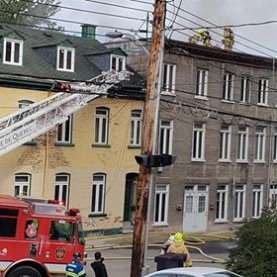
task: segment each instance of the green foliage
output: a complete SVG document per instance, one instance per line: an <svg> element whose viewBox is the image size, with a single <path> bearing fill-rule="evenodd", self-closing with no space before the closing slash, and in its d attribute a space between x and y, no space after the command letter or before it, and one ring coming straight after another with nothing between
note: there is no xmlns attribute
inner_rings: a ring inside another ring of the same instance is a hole
<svg viewBox="0 0 277 277"><path fill-rule="evenodd" d="M237 234L238 242L238 246L231 251L227 265L227 268L246 277L277 277L277 264L276 260L277 256L277 210L267 209L263 211L262 216L258 219L254 219L240 228Z"/></svg>
<svg viewBox="0 0 277 277"><path fill-rule="evenodd" d="M57 28L57 24L54 22L52 22L48 19L55 14L60 10L59 6L61 2L56 2L56 0L39 0L41 1L33 0L0 0L0 22L17 24L21 24L35 26L46 26L49 28Z"/></svg>

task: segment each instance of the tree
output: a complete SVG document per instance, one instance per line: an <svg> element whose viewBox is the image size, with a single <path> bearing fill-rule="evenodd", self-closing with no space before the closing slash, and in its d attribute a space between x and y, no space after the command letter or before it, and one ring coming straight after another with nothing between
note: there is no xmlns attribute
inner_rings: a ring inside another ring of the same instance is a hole
<svg viewBox="0 0 277 277"><path fill-rule="evenodd" d="M49 18L55 14L60 10L60 6L59 6L61 2L57 2L57 0L0 0L0 22L17 24L21 24L33 26L46 26L49 28L58 28L56 22L52 22Z"/></svg>
<svg viewBox="0 0 277 277"><path fill-rule="evenodd" d="M259 219L254 219L240 228L237 234L238 244L236 248L232 249L227 265L227 268L246 277L261 277L259 276L273 277L277 277L277 265L276 261L277 253L277 210L265 209Z"/></svg>

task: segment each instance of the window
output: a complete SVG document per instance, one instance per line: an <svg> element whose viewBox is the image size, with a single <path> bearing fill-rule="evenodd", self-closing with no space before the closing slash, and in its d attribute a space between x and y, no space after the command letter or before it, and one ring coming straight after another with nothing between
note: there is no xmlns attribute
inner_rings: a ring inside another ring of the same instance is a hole
<svg viewBox="0 0 277 277"><path fill-rule="evenodd" d="M270 208L275 209L277 208L277 184L272 184L270 185L269 198L269 204Z"/></svg>
<svg viewBox="0 0 277 277"><path fill-rule="evenodd" d="M267 105L268 103L268 94L269 80L267 79L260 79L259 82L258 100L258 104L263 105Z"/></svg>
<svg viewBox="0 0 277 277"><path fill-rule="evenodd" d="M162 87L162 91L163 93L174 94L175 92L175 87L176 69L176 65L170 64L166 64L166 62L163 66L163 72Z"/></svg>
<svg viewBox="0 0 277 277"><path fill-rule="evenodd" d="M55 221L51 221L51 224L49 232L49 239L52 240L56 240L65 242L69 242L72 241L73 236L74 232L74 223L72 222L67 222L63 220L59 220Z"/></svg>
<svg viewBox="0 0 277 277"><path fill-rule="evenodd" d="M208 83L208 72L207 70L199 69L197 71L197 77L196 92L196 96L205 97L205 99L207 95Z"/></svg>
<svg viewBox="0 0 277 277"><path fill-rule="evenodd" d="M238 133L237 159L238 162L247 162L248 156L248 127L243 126L239 126Z"/></svg>
<svg viewBox="0 0 277 277"><path fill-rule="evenodd" d="M234 80L234 74L229 73L225 73L224 75L223 90L223 100L232 101L233 99Z"/></svg>
<svg viewBox="0 0 277 277"><path fill-rule="evenodd" d="M95 121L95 143L98 144L107 144L108 142L108 127L109 111L107 108L101 107L103 108L96 108Z"/></svg>
<svg viewBox="0 0 277 277"><path fill-rule="evenodd" d="M277 127L274 128L273 139L273 158L274 162L277 162Z"/></svg>
<svg viewBox="0 0 277 277"><path fill-rule="evenodd" d="M168 219L168 205L169 189L169 185L156 185L155 190L155 201L154 220L154 224L156 225L169 224L167 223Z"/></svg>
<svg viewBox="0 0 277 277"><path fill-rule="evenodd" d="M29 174L22 174L20 173L15 175L14 184L14 195L17 196L30 196L31 180L31 175Z"/></svg>
<svg viewBox="0 0 277 277"><path fill-rule="evenodd" d="M251 78L249 76L245 76L241 78L241 94L240 101L244 103L250 103L251 87Z"/></svg>
<svg viewBox="0 0 277 277"><path fill-rule="evenodd" d="M15 237L16 235L17 220L18 214L18 209L12 209L0 208L0 227L1 225L0 232L0 237Z"/></svg>
<svg viewBox="0 0 277 277"><path fill-rule="evenodd" d="M140 146L141 142L141 138L142 122L142 111L140 110L133 110L131 111L131 115L130 134L130 142L129 142L131 146Z"/></svg>
<svg viewBox="0 0 277 277"><path fill-rule="evenodd" d="M3 62L7 64L18 65L22 65L23 47L23 41L12 39L5 38L4 41L4 45Z"/></svg>
<svg viewBox="0 0 277 277"><path fill-rule="evenodd" d="M244 219L245 215L245 185L236 185L235 188L235 210L234 221L241 221Z"/></svg>
<svg viewBox="0 0 277 277"><path fill-rule="evenodd" d="M216 209L216 222L225 221L227 221L227 216L228 202L228 185L218 185L217 190Z"/></svg>
<svg viewBox="0 0 277 277"><path fill-rule="evenodd" d="M159 144L160 142L159 148L160 154L172 154L172 144L173 126L173 121L169 120L161 120L160 123L160 139Z"/></svg>
<svg viewBox="0 0 277 277"><path fill-rule="evenodd" d="M75 58L75 50L74 48L64 47L58 47L57 62L57 70L74 72Z"/></svg>
<svg viewBox="0 0 277 277"><path fill-rule="evenodd" d="M59 124L57 127L56 138L56 142L61 143L63 143L68 144L72 142L72 115L70 115L67 120L63 123Z"/></svg>
<svg viewBox="0 0 277 277"><path fill-rule="evenodd" d="M112 55L111 56L111 69L115 70L115 71L119 72L123 70L125 70L126 66L126 58L124 56Z"/></svg>
<svg viewBox="0 0 277 277"><path fill-rule="evenodd" d="M255 218L259 218L261 214L263 206L263 189L262 191L263 186L259 184L257 185L253 185L253 189L252 196L253 197L252 202L252 217Z"/></svg>
<svg viewBox="0 0 277 277"><path fill-rule="evenodd" d="M204 150L205 132L205 124L203 123L194 123L193 132L192 152L192 160L198 160L203 161L204 159Z"/></svg>
<svg viewBox="0 0 277 277"><path fill-rule="evenodd" d="M104 198L105 194L106 178L105 174L99 174L98 173L93 175L92 185L91 202L91 213L98 214L102 214L104 211Z"/></svg>
<svg viewBox="0 0 277 277"><path fill-rule="evenodd" d="M265 160L265 146L266 132L266 128L264 127L258 126L257 128L256 126L256 131L255 138L256 138L255 145L255 161L260 162L264 162Z"/></svg>
<svg viewBox="0 0 277 277"><path fill-rule="evenodd" d="M58 201L62 201L63 205L66 206L67 206L68 202L69 184L70 176L69 174L56 174L55 176L55 180L54 189L55 187L54 195L54 199Z"/></svg>
<svg viewBox="0 0 277 277"><path fill-rule="evenodd" d="M220 132L220 152L219 157L220 161L230 161L230 155L231 137L231 126L223 125L222 126Z"/></svg>

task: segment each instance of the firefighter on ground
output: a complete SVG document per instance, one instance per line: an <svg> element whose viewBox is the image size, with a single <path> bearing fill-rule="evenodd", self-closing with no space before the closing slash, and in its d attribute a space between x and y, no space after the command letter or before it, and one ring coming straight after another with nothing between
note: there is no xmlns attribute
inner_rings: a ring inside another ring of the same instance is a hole
<svg viewBox="0 0 277 277"><path fill-rule="evenodd" d="M84 268L81 262L80 263L81 255L79 252L75 252L73 255L73 260L69 262L66 266L66 277L85 277L87 276L85 272Z"/></svg>
<svg viewBox="0 0 277 277"><path fill-rule="evenodd" d="M174 242L168 246L167 253L184 254L187 256L187 257L184 263L184 266L189 267L193 266L192 265L192 261L188 250L185 244L184 245L183 235L181 232L177 232L174 236Z"/></svg>

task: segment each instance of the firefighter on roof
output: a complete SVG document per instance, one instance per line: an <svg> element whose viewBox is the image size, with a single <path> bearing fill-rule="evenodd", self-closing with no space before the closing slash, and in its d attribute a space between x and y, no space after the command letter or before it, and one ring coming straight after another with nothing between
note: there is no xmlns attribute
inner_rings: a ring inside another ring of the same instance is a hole
<svg viewBox="0 0 277 277"><path fill-rule="evenodd" d="M224 49L229 51L232 50L234 43L234 35L232 29L228 27L224 27L224 31L223 35L224 39L222 41L224 45Z"/></svg>
<svg viewBox="0 0 277 277"><path fill-rule="evenodd" d="M81 262L80 261L81 255L79 252L75 252L73 255L73 260L67 264L66 269L66 277L86 277L86 274L83 266Z"/></svg>
<svg viewBox="0 0 277 277"><path fill-rule="evenodd" d="M211 46L211 37L208 31L204 29L200 28L196 30L195 34L191 37L189 38L189 42L193 44L197 44L200 41L202 41L203 45L206 46Z"/></svg>

